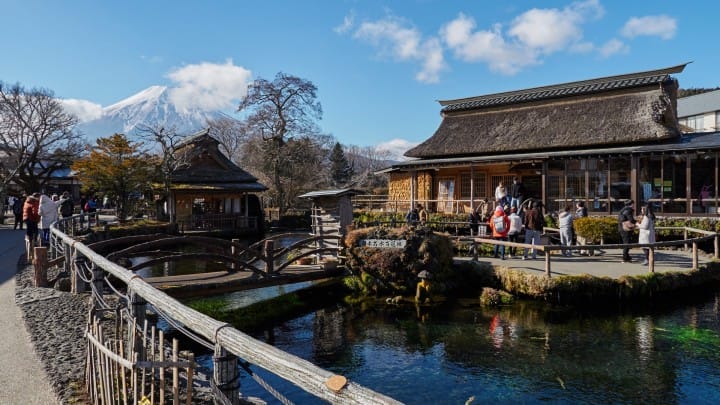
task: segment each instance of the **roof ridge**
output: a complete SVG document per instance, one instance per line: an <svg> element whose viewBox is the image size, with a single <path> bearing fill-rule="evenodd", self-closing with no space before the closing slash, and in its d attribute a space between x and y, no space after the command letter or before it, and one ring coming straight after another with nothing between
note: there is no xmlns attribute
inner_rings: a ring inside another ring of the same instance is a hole
<svg viewBox="0 0 720 405"><path fill-rule="evenodd" d="M550 85L518 90L496 93L485 95L458 99L444 100L438 100L440 105L450 107L457 104L463 104L496 99L509 98L515 98L518 96L529 96L534 94L568 89L614 82L622 80L628 80L662 76L682 72L687 65L692 62L690 62L670 67L652 70L597 78L565 83Z"/></svg>

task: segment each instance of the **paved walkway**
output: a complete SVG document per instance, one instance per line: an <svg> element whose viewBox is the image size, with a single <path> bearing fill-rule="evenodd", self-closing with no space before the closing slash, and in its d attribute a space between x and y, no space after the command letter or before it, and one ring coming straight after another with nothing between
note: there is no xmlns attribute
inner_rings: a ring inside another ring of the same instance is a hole
<svg viewBox="0 0 720 405"><path fill-rule="evenodd" d="M20 309L15 302L15 276L19 263L23 263L24 249L24 231L13 230L11 225L0 225L0 404L52 404L59 403L46 376L44 369L35 352L25 326Z"/></svg>
<svg viewBox="0 0 720 405"><path fill-rule="evenodd" d="M571 257L564 257L559 254L551 255L551 276L560 275L573 275L588 274L593 276L617 278L626 275L641 275L649 272L648 267L640 265L644 257L642 249L631 249L630 252L633 262L629 263L622 263L622 249L606 249L602 254L590 257L575 255ZM689 271L692 267L692 258L690 250L686 251L680 250L655 250L655 272L680 271ZM494 265L504 266L534 274L545 274L545 268L544 253L540 253L535 260L523 260L519 257L510 260L507 254L505 260L488 257L480 257L478 262L488 262ZM711 256L700 252L698 258L699 266L712 260Z"/></svg>

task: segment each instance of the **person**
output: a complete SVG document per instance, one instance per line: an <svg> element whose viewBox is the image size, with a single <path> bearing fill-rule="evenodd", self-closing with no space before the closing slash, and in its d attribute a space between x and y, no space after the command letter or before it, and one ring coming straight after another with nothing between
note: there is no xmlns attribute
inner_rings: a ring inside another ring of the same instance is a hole
<svg viewBox="0 0 720 405"><path fill-rule="evenodd" d="M431 288L431 284L429 280L431 277L431 273L426 270L423 270L418 273L418 278L421 280L417 283L416 290L416 294L415 298L416 302L420 304L431 303L432 299L430 293Z"/></svg>
<svg viewBox="0 0 720 405"><path fill-rule="evenodd" d="M93 196L87 202L85 207L85 211L89 213L92 213L96 212L98 207L97 202L97 197Z"/></svg>
<svg viewBox="0 0 720 405"><path fill-rule="evenodd" d="M67 191L65 191L62 195L59 206L59 210L61 218L66 218L72 216L74 211L74 204Z"/></svg>
<svg viewBox="0 0 720 405"><path fill-rule="evenodd" d="M471 236L477 236L479 231L480 213L480 205L473 210L471 212L469 215L468 220L471 232Z"/></svg>
<svg viewBox="0 0 720 405"><path fill-rule="evenodd" d="M81 195L79 203L80 204L79 208L81 212L82 213L86 212L87 201L88 201L85 195L83 195L85 194Z"/></svg>
<svg viewBox="0 0 720 405"><path fill-rule="evenodd" d="M587 209L585 205L584 201L577 201L576 204L575 219L583 218L588 216ZM577 245L583 245L587 244L587 240L584 236L576 235ZM591 251L583 249L579 250L579 255L591 255Z"/></svg>
<svg viewBox="0 0 720 405"><path fill-rule="evenodd" d="M417 208L413 208L406 214L405 219L407 224L410 225L414 225L418 222L419 218L419 216Z"/></svg>
<svg viewBox="0 0 720 405"><path fill-rule="evenodd" d="M40 216L40 229L42 230L41 237L41 243L46 246L49 245L50 225L58 220L58 213L59 201L52 199L43 193L40 197L38 212Z"/></svg>
<svg viewBox="0 0 720 405"><path fill-rule="evenodd" d="M634 216L634 200L627 200L624 207L621 210L618 215L618 228L622 242L625 245L630 244L636 223ZM630 263L632 260L629 254L629 246L624 246L622 253L622 263Z"/></svg>
<svg viewBox="0 0 720 405"><path fill-rule="evenodd" d="M655 235L655 220L656 218L651 203L642 207L641 208L642 219L639 225L639 244L646 244L655 243L656 240ZM649 262L650 248L643 248L644 254L644 260L642 263L643 266L647 266Z"/></svg>
<svg viewBox="0 0 720 405"><path fill-rule="evenodd" d="M420 225L425 225L428 220L428 213L426 209L424 208L422 204L417 204L418 216L418 220L419 218Z"/></svg>
<svg viewBox="0 0 720 405"><path fill-rule="evenodd" d="M507 191L502 181L501 180L495 190L495 199L496 205L503 206L505 202L505 200L507 196Z"/></svg>
<svg viewBox="0 0 720 405"><path fill-rule="evenodd" d="M522 230L522 221L521 217L517 213L517 207L514 206L510 208L510 214L508 218L510 222L510 225L508 234L508 238L510 242L520 243L520 237ZM514 245L509 248L510 258L512 259L515 257L517 249Z"/></svg>
<svg viewBox="0 0 720 405"><path fill-rule="evenodd" d="M103 198L102 205L103 209L107 209L111 208L110 205L110 198L108 194L105 194Z"/></svg>
<svg viewBox="0 0 720 405"><path fill-rule="evenodd" d="M23 207L25 198L18 197L14 201L12 208L15 222L14 223L14 229L18 229L23 230Z"/></svg>
<svg viewBox="0 0 720 405"><path fill-rule="evenodd" d="M541 206L539 201L533 201L530 209L526 212L523 223L525 228L525 243L527 244L540 245L540 237L544 227L544 219L541 213ZM523 260L528 260L528 248L524 248ZM532 248L532 259L537 259L537 251Z"/></svg>
<svg viewBox="0 0 720 405"><path fill-rule="evenodd" d="M489 219L489 224L492 234L493 239L500 241L506 241L510 226L510 222L502 207L497 205L493 216ZM498 258L498 250L500 250L500 257L503 261L505 258L505 245L500 245L496 244L494 247L494 258Z"/></svg>
<svg viewBox="0 0 720 405"><path fill-rule="evenodd" d="M510 206L518 209L523 200L525 192L524 186L522 182L518 177L513 177L513 184L511 187L511 199Z"/></svg>
<svg viewBox="0 0 720 405"><path fill-rule="evenodd" d="M560 242L562 246L572 246L573 222L573 216L570 211L571 207L567 204L559 216ZM572 253L569 249L562 252L564 256L568 257L572 257Z"/></svg>
<svg viewBox="0 0 720 405"><path fill-rule="evenodd" d="M39 234L38 224L40 220L39 209L39 203L40 193L35 193L28 196L25 201L23 206L22 217L26 227L26 239L29 243L30 250L34 246Z"/></svg>

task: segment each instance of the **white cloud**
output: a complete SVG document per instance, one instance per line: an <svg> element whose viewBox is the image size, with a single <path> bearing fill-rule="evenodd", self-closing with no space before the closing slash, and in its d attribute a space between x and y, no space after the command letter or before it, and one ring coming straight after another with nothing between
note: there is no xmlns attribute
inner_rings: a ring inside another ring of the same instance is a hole
<svg viewBox="0 0 720 405"><path fill-rule="evenodd" d="M633 38L639 36L657 36L666 40L673 38L677 30L677 23L674 18L664 15L655 15L657 16L633 17L627 21L621 31L622 35L629 38Z"/></svg>
<svg viewBox="0 0 720 405"><path fill-rule="evenodd" d="M474 19L461 13L453 20L441 28L440 35L446 45L453 50L456 57L467 62L482 62L488 64L491 70L506 74L514 74L528 66L541 63L541 57L562 51L587 52L593 48L591 43L582 41L583 35L582 24L588 20L600 18L604 11L597 0L589 0L573 3L562 9L531 9L514 18L508 30L504 32L501 24L495 24L489 29L476 31L476 23Z"/></svg>
<svg viewBox="0 0 720 405"><path fill-rule="evenodd" d="M223 64L217 64L206 62L184 66L169 73L167 77L176 83L169 90L170 99L180 111L196 108L203 110L221 110L231 108L247 94L247 87L252 75L251 71L233 64L232 59Z"/></svg>
<svg viewBox="0 0 720 405"><path fill-rule="evenodd" d="M506 74L515 74L523 67L537 63L536 53L531 49L516 43L508 43L502 35L501 27L498 23L490 30L473 31L476 25L474 19L461 14L457 18L443 27L440 32L444 42L453 50L456 57L467 62L483 62L488 64L491 70Z"/></svg>
<svg viewBox="0 0 720 405"><path fill-rule="evenodd" d="M396 138L376 145L376 150L381 151L387 151L390 155L390 159L397 160L407 160L407 158L403 156L406 151L414 147L419 144L416 142L411 142L407 140L403 139Z"/></svg>
<svg viewBox="0 0 720 405"><path fill-rule="evenodd" d="M354 13L351 12L349 15L345 16L342 23L332 30L339 34L343 34L347 32L353 28L354 24Z"/></svg>
<svg viewBox="0 0 720 405"><path fill-rule="evenodd" d="M99 104L85 100L73 99L62 99L61 102L65 111L76 116L80 122L85 122L100 118L103 113L103 107Z"/></svg>
<svg viewBox="0 0 720 405"><path fill-rule="evenodd" d="M390 17L374 22L363 22L353 34L354 38L366 41L379 48L380 55L388 55L402 61L419 61L423 67L416 75L416 80L427 83L433 83L439 81L439 73L447 68L444 59L442 47L437 38L430 38L423 41L422 34L415 28L405 26L404 22L396 18Z"/></svg>
<svg viewBox="0 0 720 405"><path fill-rule="evenodd" d="M630 49L628 45L617 39L613 38L605 43L599 48L599 52L602 57L608 57L617 54L624 54L628 53Z"/></svg>

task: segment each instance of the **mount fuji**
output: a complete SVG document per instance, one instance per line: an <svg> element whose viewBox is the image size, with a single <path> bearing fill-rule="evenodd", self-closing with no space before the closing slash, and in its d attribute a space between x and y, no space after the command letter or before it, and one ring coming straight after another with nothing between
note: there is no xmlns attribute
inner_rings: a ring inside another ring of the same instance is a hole
<svg viewBox="0 0 720 405"><path fill-rule="evenodd" d="M174 128L178 134L190 134L206 127L208 121L222 116L221 112L196 109L179 109L169 95L169 88L164 86L152 86L110 106L102 108L102 113L99 118L79 123L77 128L91 142L100 137L108 137L116 133L121 133L127 135L129 139L136 139L136 130L144 126L154 127L160 125L166 128Z"/></svg>

